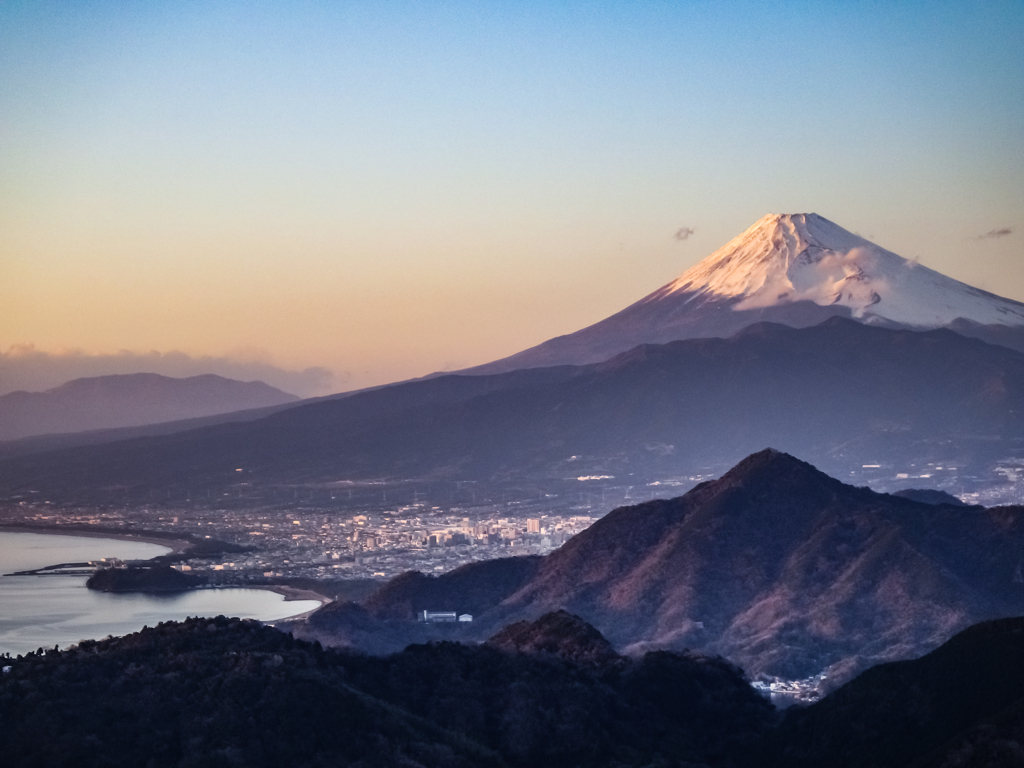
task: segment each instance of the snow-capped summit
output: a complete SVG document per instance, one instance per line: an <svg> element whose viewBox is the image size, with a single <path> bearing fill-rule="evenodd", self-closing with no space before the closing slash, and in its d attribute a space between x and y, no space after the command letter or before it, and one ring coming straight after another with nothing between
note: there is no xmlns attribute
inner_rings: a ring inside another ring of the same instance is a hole
<svg viewBox="0 0 1024 768"><path fill-rule="evenodd" d="M755 322L770 321L802 328L838 315L869 323L925 330L949 326L962 333L1024 349L1024 305L975 288L892 253L814 213L804 214L769 214L676 279L618 313L580 331L553 339L507 358L466 371L472 373L490 373L521 368L598 362L643 343L663 343L679 339L728 336Z"/></svg>
<svg viewBox="0 0 1024 768"><path fill-rule="evenodd" d="M803 301L848 307L853 317L866 321L883 320L903 325L931 328L944 326L961 317L979 324L1024 325L1024 305L972 287L877 246L814 213L808 214L768 214L745 232L643 301L660 301L677 294L740 300L732 306L735 312Z"/></svg>

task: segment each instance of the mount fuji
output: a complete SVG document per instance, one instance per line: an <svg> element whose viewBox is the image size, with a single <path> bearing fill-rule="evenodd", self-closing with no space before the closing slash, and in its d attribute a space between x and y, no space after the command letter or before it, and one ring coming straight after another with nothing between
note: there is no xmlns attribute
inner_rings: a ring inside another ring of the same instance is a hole
<svg viewBox="0 0 1024 768"><path fill-rule="evenodd" d="M802 329L838 315L872 325L918 330L948 327L960 333L1024 351L1024 304L977 289L884 249L814 213L768 215L670 283L614 315L574 333L553 339L514 355L461 372L478 374L557 365L599 362L641 344L730 335L754 323L770 321Z"/></svg>

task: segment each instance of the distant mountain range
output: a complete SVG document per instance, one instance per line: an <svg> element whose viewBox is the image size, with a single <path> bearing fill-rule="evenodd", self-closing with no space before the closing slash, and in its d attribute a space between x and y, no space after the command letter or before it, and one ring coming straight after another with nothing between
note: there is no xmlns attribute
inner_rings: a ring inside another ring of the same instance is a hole
<svg viewBox="0 0 1024 768"><path fill-rule="evenodd" d="M784 453L768 449L748 457L719 479L701 484L683 496L614 510L545 558L518 558L473 564L435 578L412 573L392 580L359 606L331 604L294 630L325 642L352 643L379 652L430 638L430 628L413 621L417 610L473 611L474 622L455 636L482 637L507 624L564 608L593 625L618 649L633 653L658 648L689 648L726 657L752 674L802 680L825 672L833 681L847 680L858 670L881 661L912 657L936 647L959 630L981 620L1024 613L1024 507L985 508L929 504L849 486Z"/></svg>
<svg viewBox="0 0 1024 768"><path fill-rule="evenodd" d="M235 470L243 466L251 483L415 478L482 479L608 475L655 479L720 471L767 443L806 457L836 475L869 463L942 461L982 478L998 457L1019 453L1022 428L1024 305L974 289L874 245L815 214L769 215L671 283L621 312L595 325L494 363L459 372L296 404L295 399L259 383L230 385L214 376L179 381L144 375L82 380L46 393L13 393L0 399L0 440L30 434L38 435L0 446L0 493L32 485L52 489L51 471L65 473L68 458L80 471L57 479L57 487L87 491L97 483L150 489L167 485L214 488L238 480ZM8 458L80 447L80 451L24 464ZM94 431L38 436L43 432Z"/></svg>
<svg viewBox="0 0 1024 768"><path fill-rule="evenodd" d="M1024 351L1024 304L974 288L886 250L816 214L770 214L674 280L621 311L585 329L553 339L506 358L462 371L466 373L494 373L522 368L599 362L642 344L661 344L680 339L725 337L758 322L773 322L799 328L817 324L832 316L851 318L867 324L922 330L950 327L960 333Z"/></svg>
<svg viewBox="0 0 1024 768"><path fill-rule="evenodd" d="M239 482L239 467L249 488L297 480L308 483L358 479L438 478L495 480L523 477L634 476L634 482L725 469L743 456L768 444L811 459L828 471L844 475L866 463L940 460L962 469L993 460L1014 449L1024 435L1024 354L945 331L915 332L874 327L834 317L820 325L799 330L769 323L751 326L729 339L704 339L643 346L596 365L522 370L489 376L445 376L297 406L254 421L230 423L174 434L58 451L0 461L0 492L8 496L29 488L67 498L88 499L92 489L116 485L141 492L187 481L192 488L219 488Z"/></svg>
<svg viewBox="0 0 1024 768"><path fill-rule="evenodd" d="M0 441L17 439L31 436L128 427L189 419L242 410L297 402L299 398L258 381L241 382L210 374L178 379L151 373L137 373L76 379L44 392L17 391L0 396Z"/></svg>

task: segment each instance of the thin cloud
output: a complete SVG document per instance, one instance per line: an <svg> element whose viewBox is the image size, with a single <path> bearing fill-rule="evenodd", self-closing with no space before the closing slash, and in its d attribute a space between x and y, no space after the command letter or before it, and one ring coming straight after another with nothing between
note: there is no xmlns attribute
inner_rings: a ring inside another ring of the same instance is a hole
<svg viewBox="0 0 1024 768"><path fill-rule="evenodd" d="M259 380L284 391L304 397L334 393L348 376L337 376L327 368L312 367L301 370L288 370L265 361L209 356L194 357L180 351L162 352L153 351L144 353L125 351L109 354L90 354L77 348L50 352L37 349L31 344L18 344L0 353L0 394L18 390L41 391L55 387L73 379L118 374L149 372L179 378L205 374L212 374L243 381Z"/></svg>
<svg viewBox="0 0 1024 768"><path fill-rule="evenodd" d="M681 228L675 233L674 238L678 241L684 241L688 239L691 235L695 234L695 230L692 228L686 227Z"/></svg>
<svg viewBox="0 0 1024 768"><path fill-rule="evenodd" d="M981 240L988 239L998 239L1009 235L1013 232L1011 228L1002 228L998 229L992 230L982 235L979 235L977 239Z"/></svg>

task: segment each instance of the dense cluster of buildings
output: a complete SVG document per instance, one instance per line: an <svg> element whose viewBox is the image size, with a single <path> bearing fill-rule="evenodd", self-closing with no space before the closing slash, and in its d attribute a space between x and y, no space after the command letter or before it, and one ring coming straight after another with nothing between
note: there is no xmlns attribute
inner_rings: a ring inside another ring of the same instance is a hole
<svg viewBox="0 0 1024 768"><path fill-rule="evenodd" d="M656 498L677 497L710 474L625 486L609 476L574 478L558 493L540 493L531 497L497 501L438 505L437 499L416 499L412 503L387 506L388 492L384 490L373 505L354 500L346 509L336 494L324 497L325 506L314 501L314 493L294 494L287 504L248 504L237 499L223 507L195 504L92 508L59 508L42 499L14 503L2 508L2 522L53 525L87 525L107 529L159 532L163 534L220 540L245 545L246 551L226 556L194 557L179 567L206 574L223 583L298 577L320 579L386 579L412 569L437 575L474 561L525 554L546 555L615 507ZM954 462L901 466L868 463L841 480L886 491L912 487L944 489L967 502L989 505L1024 503L1024 464L1008 460L998 465L992 478L973 478Z"/></svg>

